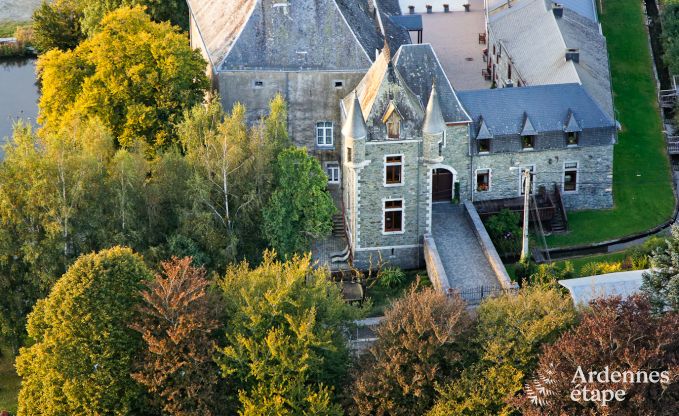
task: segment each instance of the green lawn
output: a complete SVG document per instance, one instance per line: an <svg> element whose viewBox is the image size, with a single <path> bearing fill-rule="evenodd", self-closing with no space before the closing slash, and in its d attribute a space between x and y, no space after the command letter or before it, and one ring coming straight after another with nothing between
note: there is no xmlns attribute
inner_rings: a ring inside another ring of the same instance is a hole
<svg viewBox="0 0 679 416"><path fill-rule="evenodd" d="M30 24L30 22L14 21L0 21L0 37L13 37L17 27Z"/></svg>
<svg viewBox="0 0 679 416"><path fill-rule="evenodd" d="M652 228L669 219L673 213L674 203L669 165L656 100L655 80L652 72L651 59L642 12L642 2L638 0L616 0L605 2L605 9L600 17L607 40L611 65L614 99L618 118L623 128L614 152L613 185L615 207L611 210L569 212L569 227L572 231L568 234L549 236L548 241L550 247L570 246L608 240L633 234Z"/></svg>
<svg viewBox="0 0 679 416"><path fill-rule="evenodd" d="M4 348L2 350L2 356L0 356L0 411L7 410L14 414L17 410L17 398L20 385L20 379L16 374L14 368L14 358L8 349Z"/></svg>

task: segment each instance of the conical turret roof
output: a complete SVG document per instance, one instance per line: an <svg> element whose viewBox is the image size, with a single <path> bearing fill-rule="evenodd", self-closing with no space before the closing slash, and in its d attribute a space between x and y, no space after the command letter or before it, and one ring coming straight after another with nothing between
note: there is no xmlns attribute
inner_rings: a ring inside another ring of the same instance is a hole
<svg viewBox="0 0 679 416"><path fill-rule="evenodd" d="M354 92L354 98L347 113L347 118L345 121L341 131L344 136L356 139L367 137L367 127L364 120L360 104L356 92Z"/></svg>
<svg viewBox="0 0 679 416"><path fill-rule="evenodd" d="M427 105L425 117L422 129L424 133L433 134L442 133L445 129L445 122L442 113L435 84L432 87L432 88L428 103Z"/></svg>

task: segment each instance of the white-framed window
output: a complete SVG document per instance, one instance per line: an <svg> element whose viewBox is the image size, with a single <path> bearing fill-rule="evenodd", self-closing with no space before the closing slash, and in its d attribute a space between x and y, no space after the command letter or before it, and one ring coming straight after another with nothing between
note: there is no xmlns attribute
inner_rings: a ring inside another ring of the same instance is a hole
<svg viewBox="0 0 679 416"><path fill-rule="evenodd" d="M397 154L395 155L385 155L384 164L384 186L399 186L403 185L403 154Z"/></svg>
<svg viewBox="0 0 679 416"><path fill-rule="evenodd" d="M565 162L564 165L563 186L562 188L564 192L577 192L578 188L578 162Z"/></svg>
<svg viewBox="0 0 679 416"><path fill-rule="evenodd" d="M383 233L387 234L392 233L404 233L404 215L403 217L404 209L403 199L391 199L389 200L384 200L383 205Z"/></svg>
<svg viewBox="0 0 679 416"><path fill-rule="evenodd" d="M535 165L529 165L525 166L521 166L519 169L519 195L524 195L525 185L525 180L524 173L527 168L531 172L531 186L530 193L533 194L535 190L536 175L535 174Z"/></svg>
<svg viewBox="0 0 679 416"><path fill-rule="evenodd" d="M491 169L488 168L484 169L476 169L476 192L489 192L491 188Z"/></svg>
<svg viewBox="0 0 679 416"><path fill-rule="evenodd" d="M340 174L339 163L335 162L327 162L325 165L325 170L326 174L328 177L328 183L339 183L340 181Z"/></svg>
<svg viewBox="0 0 679 416"><path fill-rule="evenodd" d="M316 138L317 146L322 147L328 147L333 146L333 123L329 121L316 122Z"/></svg>

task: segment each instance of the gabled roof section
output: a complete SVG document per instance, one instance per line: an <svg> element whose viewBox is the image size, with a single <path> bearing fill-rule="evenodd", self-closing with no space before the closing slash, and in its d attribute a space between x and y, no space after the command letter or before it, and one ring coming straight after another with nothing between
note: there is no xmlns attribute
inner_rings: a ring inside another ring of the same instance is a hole
<svg viewBox="0 0 679 416"><path fill-rule="evenodd" d="M569 108L568 113L567 119L566 119L564 131L568 133L577 132L583 131L582 130L582 129L577 121L573 111Z"/></svg>
<svg viewBox="0 0 679 416"><path fill-rule="evenodd" d="M530 118L526 112L524 112L523 119L524 117L523 126L523 127L520 134L523 136L534 136L538 134L537 130L534 127L530 119Z"/></svg>
<svg viewBox="0 0 679 416"><path fill-rule="evenodd" d="M551 85L477 90L458 92L460 99L474 120L482 119L491 133L496 137L506 135L519 135L523 131L525 122L525 114L529 114L531 123L535 131L542 133L551 132L563 132L567 126L569 111L581 129L602 128L615 129L615 121L604 112L580 84L557 84Z"/></svg>
<svg viewBox="0 0 679 416"><path fill-rule="evenodd" d="M393 101L390 101L390 102L383 116L382 117L382 123L386 123L391 116L395 113L395 114L399 119L403 118L397 108Z"/></svg>
<svg viewBox="0 0 679 416"><path fill-rule="evenodd" d="M377 58L366 74L359 83L355 90L359 100L364 119L366 119L370 113L380 88L387 73L387 68L389 64L389 60L386 54L384 52L379 54ZM350 103L346 100L350 97L345 97L344 102L345 108L348 108Z"/></svg>
<svg viewBox="0 0 679 416"><path fill-rule="evenodd" d="M598 18L594 0L545 0L549 8L554 3L558 3L565 7L594 22L598 22ZM508 4L515 5L522 0L487 0L487 7L489 11L506 9Z"/></svg>
<svg viewBox="0 0 679 416"><path fill-rule="evenodd" d="M476 140L491 139L493 138L493 136L484 120L482 116L481 117L480 115L478 125L479 123L479 130L476 136Z"/></svg>
<svg viewBox="0 0 679 416"><path fill-rule="evenodd" d="M460 102L455 91L444 72L435 52L430 44L412 44L404 45L398 50L394 59L394 64L410 88L424 106L431 94L432 85L435 84L443 117L446 123L471 122L471 119Z"/></svg>
<svg viewBox="0 0 679 416"><path fill-rule="evenodd" d="M187 0L212 66L218 71L245 70L364 70L369 67L375 55L375 50L380 48L384 41L375 22L367 9L367 2L358 0L269 0Z"/></svg>

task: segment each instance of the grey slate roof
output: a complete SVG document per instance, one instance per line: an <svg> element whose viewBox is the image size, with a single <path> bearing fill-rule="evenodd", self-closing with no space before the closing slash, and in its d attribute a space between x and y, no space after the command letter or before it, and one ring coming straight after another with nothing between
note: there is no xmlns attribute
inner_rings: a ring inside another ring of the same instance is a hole
<svg viewBox="0 0 679 416"><path fill-rule="evenodd" d="M558 3L569 9L594 22L598 22L598 17L596 9L595 0L557 0L552 2ZM488 9L492 10L500 8L506 8L507 4L507 0L488 0ZM512 4L516 3L521 0L511 0ZM553 1L546 0L550 3Z"/></svg>
<svg viewBox="0 0 679 416"><path fill-rule="evenodd" d="M377 25L367 9L367 2L362 0L296 0L286 3L282 0L187 0L212 66L218 71L239 70L366 70L375 58L375 51L382 48L384 41Z"/></svg>
<svg viewBox="0 0 679 416"><path fill-rule="evenodd" d="M464 109L443 70L436 54L430 44L404 45L398 50L394 60L394 65L406 82L409 87L418 98L423 107L427 104L431 91L433 80L435 83L444 120L448 123L461 122L469 122L470 118Z"/></svg>
<svg viewBox="0 0 679 416"><path fill-rule="evenodd" d="M476 124L475 129L479 130L478 121L482 118L488 130L493 136L514 135L519 135L524 127L524 119L528 116L534 129L537 133L556 131L564 131L569 119L569 112L572 112L573 117L582 129L601 128L615 128L615 122L605 114L580 84L556 84L554 85L533 86L467 91L458 92L458 96Z"/></svg>
<svg viewBox="0 0 679 416"><path fill-rule="evenodd" d="M509 55L516 72L528 85L538 85L575 82L583 84L604 111L612 117L613 113L612 95L610 89L607 49L605 39L600 32L598 23L573 11L565 3L563 17L556 19L551 9L553 2L548 0L514 0L510 9L503 4L495 9L489 8L489 26L495 38L499 40ZM580 63L565 60L565 51L568 47L580 49ZM579 0L584 4L590 0Z"/></svg>

